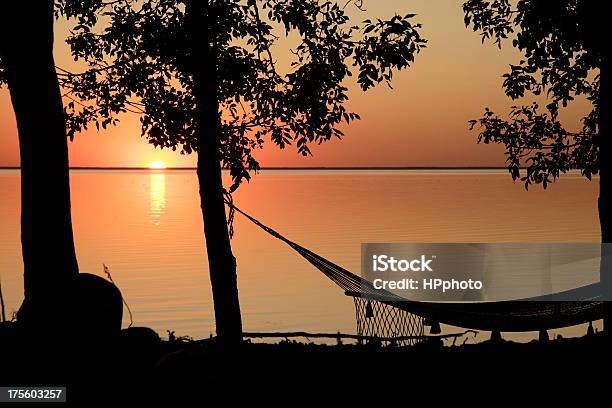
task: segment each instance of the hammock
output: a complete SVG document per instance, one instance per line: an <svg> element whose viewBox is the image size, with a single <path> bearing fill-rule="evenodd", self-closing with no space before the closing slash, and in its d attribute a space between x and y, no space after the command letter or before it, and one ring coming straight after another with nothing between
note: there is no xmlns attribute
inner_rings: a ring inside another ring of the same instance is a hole
<svg viewBox="0 0 612 408"><path fill-rule="evenodd" d="M520 300L493 302L465 303L443 303L410 301L384 290L375 289L372 283L288 239L235 206L230 200L225 200L231 211L237 211L266 232L288 245L337 285L344 290L345 294L354 298L356 307L361 305L365 316L372 313L370 302L379 302L388 313L388 306L407 312L428 320L463 328L492 331L520 332L556 329L591 322L603 318L604 305L598 283L553 295L555 299L584 299L580 301L559 300L549 301L546 296Z"/></svg>

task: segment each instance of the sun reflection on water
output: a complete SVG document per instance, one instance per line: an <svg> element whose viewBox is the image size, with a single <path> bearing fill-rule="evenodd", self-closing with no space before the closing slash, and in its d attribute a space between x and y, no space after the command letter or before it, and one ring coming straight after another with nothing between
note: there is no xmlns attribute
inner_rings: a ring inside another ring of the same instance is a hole
<svg viewBox="0 0 612 408"><path fill-rule="evenodd" d="M161 217L162 217L166 208L166 176L163 171L155 171L150 173L150 213L152 221L156 226L161 224Z"/></svg>

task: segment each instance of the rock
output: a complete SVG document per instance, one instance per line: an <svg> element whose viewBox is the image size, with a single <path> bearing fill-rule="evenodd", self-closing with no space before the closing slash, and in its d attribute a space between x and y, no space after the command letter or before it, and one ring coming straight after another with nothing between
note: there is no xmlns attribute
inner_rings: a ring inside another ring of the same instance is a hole
<svg viewBox="0 0 612 408"><path fill-rule="evenodd" d="M137 371L153 367L158 360L161 354L162 342L158 334L152 329L145 327L131 327L121 331L118 352L125 370L130 372Z"/></svg>
<svg viewBox="0 0 612 408"><path fill-rule="evenodd" d="M100 339L117 336L121 332L121 327L123 311L123 303L122 296L118 288L111 282L103 278L93 274L81 273L77 279L77 283L75 289L75 303L76 319L73 323L73 326L79 334Z"/></svg>
<svg viewBox="0 0 612 408"><path fill-rule="evenodd" d="M135 346L136 347L152 347L150 346L158 347L161 343L161 339L157 332L147 327L131 327L121 331L121 342L125 345L129 347Z"/></svg>

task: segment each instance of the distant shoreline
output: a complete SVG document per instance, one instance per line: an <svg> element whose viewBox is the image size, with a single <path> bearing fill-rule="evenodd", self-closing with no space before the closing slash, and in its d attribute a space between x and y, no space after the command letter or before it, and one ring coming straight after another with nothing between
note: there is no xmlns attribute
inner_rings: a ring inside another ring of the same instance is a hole
<svg viewBox="0 0 612 408"><path fill-rule="evenodd" d="M353 170L507 170L507 167L480 166L474 167L446 166L434 166L430 167L424 166L402 167L390 166L339 166L335 167L318 166L314 167L263 167L259 170L301 170L299 171L310 170L316 171L329 170L331 171L336 170L340 171ZM148 167L88 167L76 166L69 169L72 170L119 170L123 171L128 170L153 170L157 171L164 170L196 170L196 167L170 167L163 169L152 169ZM0 170L20 170L19 166L0 166Z"/></svg>

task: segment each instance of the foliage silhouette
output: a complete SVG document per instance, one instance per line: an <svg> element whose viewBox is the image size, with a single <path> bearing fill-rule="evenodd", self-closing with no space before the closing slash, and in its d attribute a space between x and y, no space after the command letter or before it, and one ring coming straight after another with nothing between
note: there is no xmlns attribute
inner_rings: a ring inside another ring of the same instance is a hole
<svg viewBox="0 0 612 408"><path fill-rule="evenodd" d="M524 58L518 64L510 66L510 71L504 75L503 87L507 95L513 99L523 98L529 92L537 96L545 93L550 101L543 111L537 103L529 105L512 107L509 120L505 120L487 108L482 119L470 121L472 128L480 127L479 142L488 143L499 143L505 145L508 167L514 179L521 178L527 189L530 184L542 183L544 188L561 174L571 169L580 169L583 175L590 179L599 169L597 141L599 114L600 69L603 56L603 44L598 37L596 15L598 8L593 2L573 0L555 1L543 1L521 0L513 8L510 1L505 0L490 2L483 0L471 0L464 3L465 24L480 32L483 42L489 38L500 47L503 41L514 34L512 45L524 53ZM593 109L584 119L581 131L573 132L564 128L558 117L560 107L565 107L579 95L584 95L593 105ZM526 175L521 177L519 167L527 164Z"/></svg>
<svg viewBox="0 0 612 408"><path fill-rule="evenodd" d="M260 166L254 154L268 140L282 149L293 144L301 155L309 155L311 145L342 137L341 126L360 118L345 106L348 99L347 79L355 73L358 86L365 91L380 83L390 84L395 71L409 67L425 43L418 31L421 26L411 22L415 14L397 15L387 20L366 20L355 24L348 15L347 8L364 9L361 1L278 0L144 1L61 0L57 13L78 18L68 41L75 60L87 62L88 69L80 73L62 72L61 79L71 101L66 106L70 136L93 124L99 128L116 124L124 112L140 114L142 133L155 146L177 150L182 154L197 153L200 190L218 336L232 341L241 338L241 323L234 258L231 251L223 195L232 192ZM281 47L288 48L289 66L285 67L273 54ZM226 191L221 180L221 167L229 169L233 184Z"/></svg>

